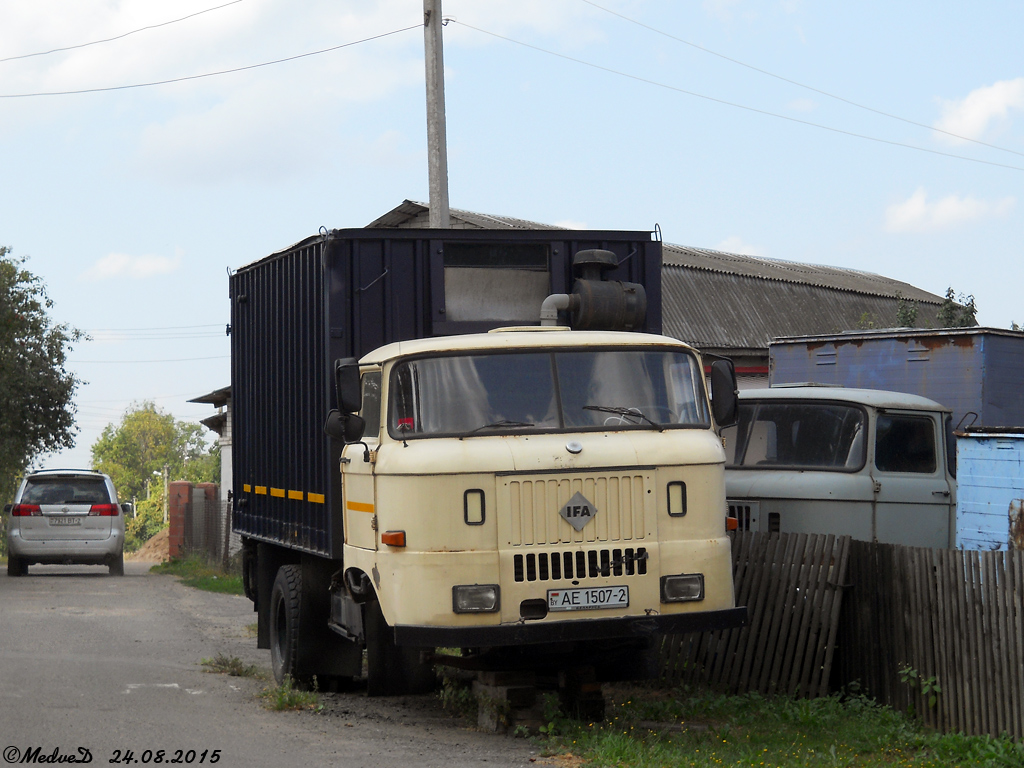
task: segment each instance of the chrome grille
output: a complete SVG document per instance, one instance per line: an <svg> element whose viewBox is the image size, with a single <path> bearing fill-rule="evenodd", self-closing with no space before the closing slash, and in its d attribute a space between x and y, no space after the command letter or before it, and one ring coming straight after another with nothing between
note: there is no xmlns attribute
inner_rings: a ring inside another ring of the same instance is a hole
<svg viewBox="0 0 1024 768"><path fill-rule="evenodd" d="M619 549L597 549L554 552L540 552L525 554L516 554L513 559L514 578L515 582L552 581L567 579L596 578L603 576L630 576L646 574L648 553L644 547Z"/></svg>

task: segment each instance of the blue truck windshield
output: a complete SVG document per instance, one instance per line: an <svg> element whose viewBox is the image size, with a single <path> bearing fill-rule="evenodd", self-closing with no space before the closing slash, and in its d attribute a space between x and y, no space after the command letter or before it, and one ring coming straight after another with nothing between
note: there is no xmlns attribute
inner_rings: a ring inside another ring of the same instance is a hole
<svg viewBox="0 0 1024 768"><path fill-rule="evenodd" d="M652 349L594 349L490 353L421 358L398 363L392 373L389 396L389 431L393 438L547 432L563 430L605 430L689 427L710 428L710 420L701 371L694 355L678 350Z"/></svg>

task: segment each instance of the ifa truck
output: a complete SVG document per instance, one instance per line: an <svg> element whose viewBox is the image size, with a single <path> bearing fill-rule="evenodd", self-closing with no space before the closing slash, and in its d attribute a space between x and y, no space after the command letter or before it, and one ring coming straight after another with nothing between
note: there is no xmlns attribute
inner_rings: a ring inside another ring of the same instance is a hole
<svg viewBox="0 0 1024 768"><path fill-rule="evenodd" d="M724 448L717 430L736 419L736 384L729 361L706 362L687 344L661 335L660 243L651 233L622 231L349 229L319 234L235 271L230 277L233 433L232 528L242 536L244 586L258 616L257 646L269 649L276 680L349 679L365 675L371 696L415 692L431 686L433 649L455 649L462 661L501 670L588 670L596 681L644 677L660 634L736 627L745 621L745 608L735 606L725 511Z"/></svg>

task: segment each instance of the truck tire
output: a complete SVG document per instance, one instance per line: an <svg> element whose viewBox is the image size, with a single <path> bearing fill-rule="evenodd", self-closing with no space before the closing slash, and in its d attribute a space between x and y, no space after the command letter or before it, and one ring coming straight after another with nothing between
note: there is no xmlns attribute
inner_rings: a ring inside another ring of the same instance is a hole
<svg viewBox="0 0 1024 768"><path fill-rule="evenodd" d="M279 567L273 586L270 605L270 643L272 667L275 681L281 685L288 676L297 686L306 684L303 672L298 666L299 650L299 633L301 613L302 575L301 566L292 564Z"/></svg>
<svg viewBox="0 0 1024 768"><path fill-rule="evenodd" d="M27 572L27 567L24 561L19 557L12 554L8 554L7 567L7 575L11 577L19 577L25 575Z"/></svg>
<svg viewBox="0 0 1024 768"><path fill-rule="evenodd" d="M367 695L372 696L387 696L426 693L435 688L436 680L432 665L421 661L421 651L428 649L395 645L393 628L385 620L378 601L373 600L365 605L364 618L367 658Z"/></svg>

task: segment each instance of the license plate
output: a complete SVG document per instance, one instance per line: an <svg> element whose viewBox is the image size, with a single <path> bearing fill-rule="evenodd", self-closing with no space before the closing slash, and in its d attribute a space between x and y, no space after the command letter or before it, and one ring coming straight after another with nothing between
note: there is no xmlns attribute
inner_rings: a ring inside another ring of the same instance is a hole
<svg viewBox="0 0 1024 768"><path fill-rule="evenodd" d="M628 586L609 587L578 588L547 590L548 611L569 611L629 607L629 597Z"/></svg>
<svg viewBox="0 0 1024 768"><path fill-rule="evenodd" d="M51 517L48 522L52 526L68 526L81 525L81 517Z"/></svg>

